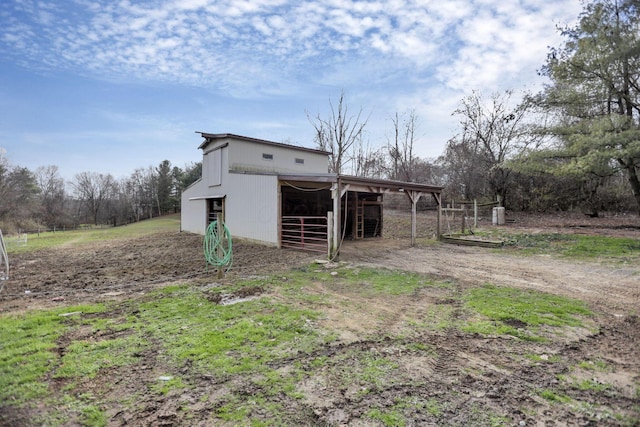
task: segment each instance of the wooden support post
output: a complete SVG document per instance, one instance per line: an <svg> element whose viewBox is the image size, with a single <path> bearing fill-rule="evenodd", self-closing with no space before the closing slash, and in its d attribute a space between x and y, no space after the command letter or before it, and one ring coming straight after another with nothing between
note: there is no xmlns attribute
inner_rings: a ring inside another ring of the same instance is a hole
<svg viewBox="0 0 640 427"><path fill-rule="evenodd" d="M224 231L222 221L222 214L217 212L217 219L216 217L217 225L217 230L216 230L219 241L222 243L222 238ZM217 278L222 279L224 275L224 270L223 266L219 266L217 273ZM219 260L222 256L222 249L219 244L216 250L218 258Z"/></svg>
<svg viewBox="0 0 640 427"><path fill-rule="evenodd" d="M442 214L441 197L439 193L432 192L434 193L431 193L437 204L436 233L437 240L441 241L441 216Z"/></svg>
<svg viewBox="0 0 640 427"><path fill-rule="evenodd" d="M335 238L333 228L334 230L334 217L333 212L329 211L327 214L327 251L328 259L331 260L333 256L334 248L333 243Z"/></svg>
<svg viewBox="0 0 640 427"><path fill-rule="evenodd" d="M414 196L412 193L412 209L411 216L412 214L411 221L411 247L415 246L417 224L417 216L416 201L414 200Z"/></svg>
<svg viewBox="0 0 640 427"><path fill-rule="evenodd" d="M440 241L441 239L441 219L442 211L440 201L438 200L437 220L437 240Z"/></svg>
<svg viewBox="0 0 640 427"><path fill-rule="evenodd" d="M332 188L333 210L333 226L331 243L330 248L330 254L329 258L332 260L337 260L339 247L340 235L340 216L341 203L342 191L339 178Z"/></svg>
<svg viewBox="0 0 640 427"><path fill-rule="evenodd" d="M411 206L411 247L415 246L416 237L417 231L417 203L422 195L423 194L415 190L411 190L406 192L407 195L411 201L412 205Z"/></svg>

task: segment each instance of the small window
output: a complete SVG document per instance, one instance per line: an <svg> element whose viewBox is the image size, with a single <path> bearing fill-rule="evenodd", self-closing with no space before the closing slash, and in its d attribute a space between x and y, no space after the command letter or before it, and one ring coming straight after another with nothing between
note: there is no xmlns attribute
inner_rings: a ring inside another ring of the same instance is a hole
<svg viewBox="0 0 640 427"><path fill-rule="evenodd" d="M273 154L263 153L262 156L263 159L266 160L273 160Z"/></svg>
<svg viewBox="0 0 640 427"><path fill-rule="evenodd" d="M302 158L295 158L295 163L298 164L304 164L304 159Z"/></svg>

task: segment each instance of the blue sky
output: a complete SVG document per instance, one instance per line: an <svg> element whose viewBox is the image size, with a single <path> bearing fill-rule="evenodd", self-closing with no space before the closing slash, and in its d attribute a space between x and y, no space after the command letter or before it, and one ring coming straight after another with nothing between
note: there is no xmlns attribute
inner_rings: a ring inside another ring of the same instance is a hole
<svg viewBox="0 0 640 427"><path fill-rule="evenodd" d="M370 117L365 138L372 147L384 145L391 130L391 115L415 110L418 118L417 156L432 159L442 154L447 140L456 133L457 118L450 116L460 100L474 89L486 94L503 89L536 90L544 81L536 73L544 63L549 46L557 46L563 41L555 27L574 24L581 9L580 0L318 0L4 0L0 5L0 150L11 164L35 170L38 166L57 165L66 180L83 171L110 173L119 178L167 159L177 166L201 160L198 131L235 134L313 147L313 128L305 114L328 116L330 99L335 102L343 89L350 111Z"/></svg>

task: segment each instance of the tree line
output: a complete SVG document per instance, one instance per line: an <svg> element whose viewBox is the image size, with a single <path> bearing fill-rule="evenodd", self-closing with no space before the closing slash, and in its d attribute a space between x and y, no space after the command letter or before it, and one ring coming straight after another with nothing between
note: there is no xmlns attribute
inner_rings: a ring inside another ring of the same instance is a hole
<svg viewBox="0 0 640 427"><path fill-rule="evenodd" d="M192 163L183 168L172 166L169 160L162 161L159 165L136 169L130 176L118 180L111 175L93 172L80 172L68 183L62 178L58 167L53 165L38 167L34 172L19 166L12 166L0 152L0 227L8 232L45 228L54 229L76 228L81 225L90 224L107 224L120 225L179 211L181 191L201 177L201 163Z"/></svg>
<svg viewBox="0 0 640 427"><path fill-rule="evenodd" d="M415 109L393 114L385 141L372 145L367 139L368 119L361 108L352 114L343 91L336 103L330 101L327 115L306 115L314 129L316 147L329 152L329 171L359 176L442 185L444 200L498 201L509 210L537 212L579 210L593 216L602 211L640 211L640 30L640 0L594 0L586 4L575 26L560 29L565 41L558 47L550 48L546 62L538 72L549 80L540 92L516 96L513 90L489 94L473 91L461 100L452 114L458 119L458 130L448 141L442 155L432 160L415 155L420 136L419 122ZM75 175L70 184L70 195L56 165L41 167L33 171L11 164L0 154L0 228L31 228L38 224L61 227L89 223L126 223L179 210L180 192L200 177L202 165L198 162L179 169L166 160L155 166L135 170L129 177L119 180L108 174L85 172Z"/></svg>

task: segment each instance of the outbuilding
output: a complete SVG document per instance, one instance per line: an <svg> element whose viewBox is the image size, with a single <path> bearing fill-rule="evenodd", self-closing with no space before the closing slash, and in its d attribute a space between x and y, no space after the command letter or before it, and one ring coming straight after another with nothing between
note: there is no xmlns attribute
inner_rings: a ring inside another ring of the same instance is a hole
<svg viewBox="0 0 640 427"><path fill-rule="evenodd" d="M365 178L328 173L329 152L232 134L214 134L199 132L204 140L199 147L203 153L202 178L183 191L182 201L181 230L204 234L208 225L220 214L232 236L279 247L290 247L327 253L331 257L336 255L343 238L359 239L383 236L383 195L393 192L405 193L410 200L412 208L412 245L416 234L416 205L421 196L432 195L439 208L442 187L423 184Z"/></svg>

